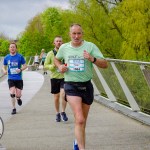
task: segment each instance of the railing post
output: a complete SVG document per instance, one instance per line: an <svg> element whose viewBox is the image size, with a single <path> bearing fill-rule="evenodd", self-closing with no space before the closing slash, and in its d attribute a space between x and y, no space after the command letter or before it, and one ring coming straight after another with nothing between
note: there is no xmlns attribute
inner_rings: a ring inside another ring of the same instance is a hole
<svg viewBox="0 0 150 150"><path fill-rule="evenodd" d="M92 81L92 82L94 90L94 95L100 95L100 93L95 84L93 80Z"/></svg>
<svg viewBox="0 0 150 150"><path fill-rule="evenodd" d="M97 66L95 65L93 65L96 72L100 81L101 81L103 87L110 101L115 102L117 101L114 95L106 82L99 70Z"/></svg>
<svg viewBox="0 0 150 150"><path fill-rule="evenodd" d="M31 56L28 62L28 66L30 64L31 60L32 57Z"/></svg>
<svg viewBox="0 0 150 150"><path fill-rule="evenodd" d="M150 89L150 69L146 68L146 66L144 65L140 65L140 68L145 79Z"/></svg>
<svg viewBox="0 0 150 150"><path fill-rule="evenodd" d="M118 70L115 65L114 62L110 62L111 65L115 73L122 88L124 93L125 93L125 95L133 111L140 111L140 109L134 98L126 84Z"/></svg>

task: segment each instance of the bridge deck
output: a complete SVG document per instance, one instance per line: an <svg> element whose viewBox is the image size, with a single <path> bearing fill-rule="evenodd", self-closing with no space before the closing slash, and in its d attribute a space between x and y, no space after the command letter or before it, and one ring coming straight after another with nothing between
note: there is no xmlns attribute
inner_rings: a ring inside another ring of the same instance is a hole
<svg viewBox="0 0 150 150"><path fill-rule="evenodd" d="M23 103L22 107L17 106L18 113L12 117L10 114L11 110L10 99L6 80L0 82L0 113L5 123L5 131L3 136L0 142L7 150L72 150L72 143L74 139L74 122L72 113L68 105L66 111L70 120L66 123L62 122L58 123L55 122L55 116L54 105L52 96L49 91L50 91L49 76L47 75L43 76L39 73L31 71L26 71L28 72L24 72L24 80ZM87 124L86 132L87 132L86 150L150 150L150 127L143 124L124 115L106 107L96 102L94 102L91 107Z"/></svg>

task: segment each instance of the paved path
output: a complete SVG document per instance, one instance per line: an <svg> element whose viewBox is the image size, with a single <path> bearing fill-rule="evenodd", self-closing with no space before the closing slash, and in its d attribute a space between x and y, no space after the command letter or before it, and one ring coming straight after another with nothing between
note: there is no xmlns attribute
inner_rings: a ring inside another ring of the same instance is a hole
<svg viewBox="0 0 150 150"><path fill-rule="evenodd" d="M35 74L31 76L28 71L24 77L32 84L25 84L26 86L25 91L30 88L31 89L36 88L33 90L38 91L36 94L29 91L29 93L23 98L24 102L23 106L16 115L12 116L5 121L5 131L3 136L0 142L7 150L72 150L72 143L74 139L74 122L72 113L68 105L66 112L67 112L69 119L67 123L62 122L58 123L55 122L55 118L54 105L53 101L52 96L49 91L50 91L49 79L48 75L42 76L41 74L34 72L30 72ZM91 107L87 124L87 141L86 150L150 150L150 127L143 124L117 112L95 102ZM7 102L5 106L7 109L2 113L7 114L11 113L10 112L10 107ZM3 97L9 94L4 90ZM40 89L38 84L43 85ZM44 84L41 83L44 77ZM0 90L0 99L2 96ZM25 99L28 97L30 101ZM6 83L0 83L1 85ZM1 104L0 107L1 110Z"/></svg>
<svg viewBox="0 0 150 150"><path fill-rule="evenodd" d="M27 71L23 73L24 83L24 87L22 95L23 102L23 106L22 107L18 106L17 105L17 109L18 111L22 109L32 98L39 90L44 82L44 77L40 74L36 72L31 71ZM4 121L8 120L11 116L11 114L10 114L12 110L11 100L9 93L8 85L7 80L8 79L4 79L1 83L0 81L0 115L3 119Z"/></svg>

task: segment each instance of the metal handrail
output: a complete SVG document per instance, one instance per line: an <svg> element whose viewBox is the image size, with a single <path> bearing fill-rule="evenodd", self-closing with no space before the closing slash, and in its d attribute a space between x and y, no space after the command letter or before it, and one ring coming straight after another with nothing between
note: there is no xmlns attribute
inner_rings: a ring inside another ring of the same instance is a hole
<svg viewBox="0 0 150 150"><path fill-rule="evenodd" d="M136 61L130 60L126 60L116 59L106 58L107 61L112 62L126 62L139 64L146 65L150 65L150 62Z"/></svg>
<svg viewBox="0 0 150 150"><path fill-rule="evenodd" d="M121 66L126 68L124 69L123 67L122 71L126 70L127 71L129 69L126 69L128 64L127 63L133 64L134 66L134 63L137 68L138 66L140 71L141 69L141 72L143 80L145 80L148 86L150 87L150 62L135 61L129 60L112 59L106 58L106 59L109 63L114 73L114 74L118 80L117 82L121 85L120 86L122 89L129 105L133 111L141 111L141 109L135 98L131 92L132 89L129 89L129 88L126 82L122 76L120 72L117 67L117 64L119 64L123 63L123 66ZM105 71L101 70L102 69L97 70L96 66L94 66L95 70L103 88L105 91L106 92L102 94L106 94L106 95L110 101L115 102L117 98L114 95L111 88L109 87L108 82L103 76L105 76L105 73ZM104 72L104 74L98 72L103 72ZM133 70L133 74L134 72L136 70ZM150 112L150 107L149 109L149 114ZM148 110L147 108L143 108L143 109L147 109ZM127 73L128 72L124 73L127 74ZM101 90L100 93L102 93ZM114 82L116 81L111 81ZM111 77L111 74L110 75ZM140 79L141 81L141 78ZM104 81L105 80L107 81Z"/></svg>

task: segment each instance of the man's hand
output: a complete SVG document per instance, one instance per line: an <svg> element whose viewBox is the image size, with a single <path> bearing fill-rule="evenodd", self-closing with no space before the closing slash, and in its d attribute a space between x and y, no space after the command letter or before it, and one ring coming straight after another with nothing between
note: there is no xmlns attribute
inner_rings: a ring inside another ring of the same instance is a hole
<svg viewBox="0 0 150 150"><path fill-rule="evenodd" d="M3 72L4 75L7 75L7 71L5 69Z"/></svg>
<svg viewBox="0 0 150 150"><path fill-rule="evenodd" d="M61 64L61 66L60 64L58 68L61 73L63 73L67 72L68 68L67 69L67 64Z"/></svg>
<svg viewBox="0 0 150 150"><path fill-rule="evenodd" d="M92 62L94 61L94 57L93 57L85 50L84 49L83 55L85 59L87 59Z"/></svg>
<svg viewBox="0 0 150 150"><path fill-rule="evenodd" d="M84 58L85 58L92 62L97 66L101 68L107 68L108 66L108 64L106 60L104 59L96 58L96 61L94 61L94 57L89 54L85 49L83 53Z"/></svg>

